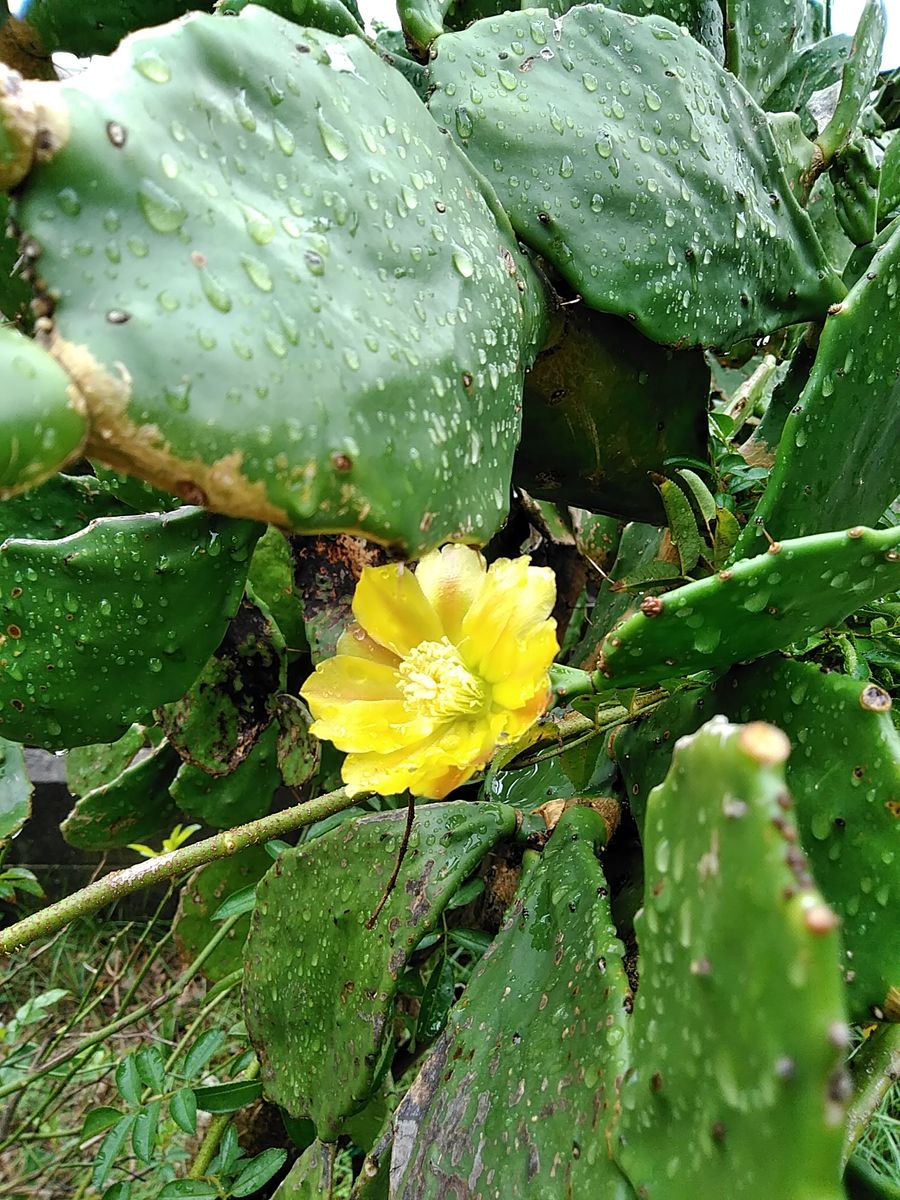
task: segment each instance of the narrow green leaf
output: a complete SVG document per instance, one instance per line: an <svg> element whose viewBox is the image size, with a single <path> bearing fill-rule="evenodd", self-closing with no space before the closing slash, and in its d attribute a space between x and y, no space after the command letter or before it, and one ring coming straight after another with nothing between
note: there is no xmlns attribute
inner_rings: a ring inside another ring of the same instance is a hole
<svg viewBox="0 0 900 1200"><path fill-rule="evenodd" d="M132 1183L132 1180L123 1180L112 1184L103 1194L102 1200L130 1200Z"/></svg>
<svg viewBox="0 0 900 1200"><path fill-rule="evenodd" d="M129 1054L118 1066L115 1073L115 1081L118 1089L123 1098L128 1104L135 1105L139 1103L142 1088L140 1076L134 1054Z"/></svg>
<svg viewBox="0 0 900 1200"><path fill-rule="evenodd" d="M132 1131L132 1146L136 1157L146 1163L150 1163L153 1158L157 1137L161 1104L161 1099L154 1099L137 1112Z"/></svg>
<svg viewBox="0 0 900 1200"><path fill-rule="evenodd" d="M693 499L708 527L715 518L716 514L715 499L706 484L694 471L687 469L680 469L676 472L686 486L689 497Z"/></svg>
<svg viewBox="0 0 900 1200"><path fill-rule="evenodd" d="M133 1114L127 1114L118 1121L108 1131L100 1147L92 1169L91 1180L92 1186L98 1190L103 1188L112 1169L132 1128L135 1118Z"/></svg>
<svg viewBox="0 0 900 1200"><path fill-rule="evenodd" d="M66 989L53 988L28 1000L16 1010L14 1018L18 1026L32 1023L42 1019L46 1014L45 1010L53 1006L70 993Z"/></svg>
<svg viewBox="0 0 900 1200"><path fill-rule="evenodd" d="M220 1145L220 1149L217 1158L217 1171L228 1174L241 1154L236 1127L232 1121L226 1127Z"/></svg>
<svg viewBox="0 0 900 1200"><path fill-rule="evenodd" d="M247 1197L257 1191L274 1176L283 1165L287 1157L287 1153L284 1149L269 1148L258 1155L245 1166L231 1186L231 1194L235 1197Z"/></svg>
<svg viewBox="0 0 900 1200"><path fill-rule="evenodd" d="M169 1114L172 1121L188 1134L194 1134L196 1130L197 1101L193 1091L189 1086L181 1089L172 1096L169 1103Z"/></svg>
<svg viewBox="0 0 900 1200"><path fill-rule="evenodd" d="M490 935L482 930L458 928L449 931L449 938L454 944L471 953L477 955L482 955L491 943L492 939Z"/></svg>
<svg viewBox="0 0 900 1200"><path fill-rule="evenodd" d="M183 1076L189 1079L198 1075L222 1044L225 1038L224 1033L219 1029L210 1029L201 1034L186 1056L182 1070Z"/></svg>
<svg viewBox="0 0 900 1200"><path fill-rule="evenodd" d="M428 979L422 999L416 1030L416 1042L420 1043L433 1041L442 1031L446 1024L449 1011L454 999L454 975L452 963L445 954L441 954Z"/></svg>
<svg viewBox="0 0 900 1200"><path fill-rule="evenodd" d="M696 519L690 504L683 491L672 480L665 480L657 485L664 504L672 540L678 552L683 574L687 575L697 564L703 549L703 543L698 530Z"/></svg>
<svg viewBox="0 0 900 1200"><path fill-rule="evenodd" d="M284 851L291 848L290 844L280 839L274 839L265 843L264 847L266 851L273 859L277 859Z"/></svg>
<svg viewBox="0 0 900 1200"><path fill-rule="evenodd" d="M252 911L255 906L257 884L255 883L233 893L214 911L210 918L211 921L221 921L236 915L241 915Z"/></svg>
<svg viewBox="0 0 900 1200"><path fill-rule="evenodd" d="M79 1144L83 1144L87 1140L108 1129L122 1117L122 1112L118 1108L107 1106L100 1106L89 1111L85 1115L79 1140Z"/></svg>
<svg viewBox="0 0 900 1200"><path fill-rule="evenodd" d="M470 903L483 893L485 885L484 880L480 878L476 878L468 881L460 887L447 906L447 911L463 907Z"/></svg>
<svg viewBox="0 0 900 1200"><path fill-rule="evenodd" d="M198 1108L216 1114L234 1112L251 1103L260 1096L262 1089L261 1083L254 1081L238 1081L205 1087L195 1088L194 1092Z"/></svg>

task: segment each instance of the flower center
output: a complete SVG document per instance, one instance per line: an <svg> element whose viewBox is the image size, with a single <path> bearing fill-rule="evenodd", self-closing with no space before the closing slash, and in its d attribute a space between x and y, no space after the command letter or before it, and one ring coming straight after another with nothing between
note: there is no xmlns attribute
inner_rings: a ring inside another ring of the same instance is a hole
<svg viewBox="0 0 900 1200"><path fill-rule="evenodd" d="M485 706L487 698L484 684L467 669L457 649L445 636L439 641L424 641L411 650L399 666L400 681L399 687L409 708L425 715L437 718L448 718L480 712Z"/></svg>

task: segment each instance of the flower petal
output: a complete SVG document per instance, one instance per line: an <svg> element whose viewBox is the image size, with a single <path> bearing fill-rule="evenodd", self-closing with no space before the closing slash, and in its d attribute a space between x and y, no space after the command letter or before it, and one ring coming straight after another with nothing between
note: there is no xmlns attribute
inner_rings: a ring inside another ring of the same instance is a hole
<svg viewBox="0 0 900 1200"><path fill-rule="evenodd" d="M403 657L424 641L439 641L442 635L440 623L413 573L403 564L364 568L354 594L352 605L354 615L365 632L378 643Z"/></svg>
<svg viewBox="0 0 900 1200"><path fill-rule="evenodd" d="M336 646L336 654L362 658L394 667L399 666L400 658L390 650L376 642L358 625L354 623L347 628L338 638Z"/></svg>
<svg viewBox="0 0 900 1200"><path fill-rule="evenodd" d="M416 795L432 799L440 799L467 780L486 763L493 751L495 734L490 722L483 719L476 720L446 722L429 737L418 743L389 754L352 754L343 762L342 775L350 795L371 790L383 795L395 794L408 789Z"/></svg>
<svg viewBox="0 0 900 1200"><path fill-rule="evenodd" d="M490 565L481 592L464 618L460 650L467 666L488 682L496 683L520 668L527 648L526 637L547 622L555 601L555 577L550 569L530 566L526 556L514 560L500 559ZM545 643L540 641L543 655Z"/></svg>
<svg viewBox="0 0 900 1200"><path fill-rule="evenodd" d="M332 742L338 750L357 754L370 753L382 756L407 748L431 734L434 728L434 721L426 717L412 717L402 702L389 700L344 702L320 702L311 703L316 719L310 727L315 736Z"/></svg>
<svg viewBox="0 0 900 1200"><path fill-rule="evenodd" d="M301 695L309 704L315 716L315 703L320 700L337 702L385 700L402 701L402 694L397 687L398 675L394 668L386 664L355 656L340 654L321 662L299 691Z"/></svg>
<svg viewBox="0 0 900 1200"><path fill-rule="evenodd" d="M518 645L517 658L510 671L492 686L492 698L494 705L509 709L518 709L528 704L538 695L545 696L548 692L548 671L558 649L554 621L546 621L521 639ZM498 656L498 667L505 666L502 656Z"/></svg>
<svg viewBox="0 0 900 1200"><path fill-rule="evenodd" d="M480 592L486 577L486 566L481 554L471 547L459 543L447 545L424 556L416 569L416 577L450 641L456 644L461 636L463 619Z"/></svg>

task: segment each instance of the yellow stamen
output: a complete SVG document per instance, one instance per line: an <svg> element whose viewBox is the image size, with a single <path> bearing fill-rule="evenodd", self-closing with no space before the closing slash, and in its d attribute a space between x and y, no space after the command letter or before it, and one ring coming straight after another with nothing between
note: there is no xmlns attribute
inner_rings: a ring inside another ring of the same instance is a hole
<svg viewBox="0 0 900 1200"><path fill-rule="evenodd" d="M457 649L445 636L439 641L425 641L412 649L399 666L400 681L399 686L407 706L411 711L440 719L474 714L484 709L487 699L485 685L467 669Z"/></svg>

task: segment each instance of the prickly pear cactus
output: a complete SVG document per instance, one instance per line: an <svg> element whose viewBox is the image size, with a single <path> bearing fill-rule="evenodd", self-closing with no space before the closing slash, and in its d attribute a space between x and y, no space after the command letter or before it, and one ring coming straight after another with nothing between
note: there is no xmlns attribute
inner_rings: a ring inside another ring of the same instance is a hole
<svg viewBox="0 0 900 1200"><path fill-rule="evenodd" d="M593 847L606 839L602 818L587 806L565 812L538 862L524 865L520 890L496 939L471 980L464 997L396 1112L390 1191L399 1200L432 1200L466 1181L464 1195L475 1195L502 1177L504 1197L597 1194L613 1200L627 1200L632 1190L605 1153L604 1134L615 1112L617 1081L625 1071L631 994L621 961L622 949L609 916L605 883Z"/></svg>
<svg viewBox="0 0 900 1200"><path fill-rule="evenodd" d="M401 812L365 817L282 856L260 886L256 914L246 953L245 996L248 1028L260 1054L267 1093L293 1115L311 1116L323 1141L335 1140L345 1120L365 1105L386 1065L383 1053L393 1045L388 1031L400 974L419 942L433 930L453 893L497 841L515 829L515 811L506 805L430 805L419 812L399 876L375 925L366 925L388 883L400 843L404 820ZM334 926L341 934L322 943L322 929Z"/></svg>
<svg viewBox="0 0 900 1200"><path fill-rule="evenodd" d="M737 1196L806 1195L838 1200L843 1113L842 1053L848 1041L838 967L838 921L817 891L802 855L797 852L783 769L790 743L777 728L760 723L733 727L720 717L677 745L667 779L650 795L644 834L645 900L636 924L643 967L634 1009L632 1067L622 1089L615 1155L638 1193L654 1200L731 1193Z"/></svg>
<svg viewBox="0 0 900 1200"><path fill-rule="evenodd" d="M129 39L114 55L39 97L60 130L59 142L29 174L15 201L16 222L41 252L34 279L52 312L41 337L71 378L91 421L90 454L208 507L308 532L356 530L410 553L448 539L485 540L503 517L520 421L515 399L540 337L544 301L537 282L489 188L425 112L411 87L361 42L298 27L252 6L233 19L199 15ZM15 123L31 101L27 84L5 100L6 121Z"/></svg>
<svg viewBox="0 0 900 1200"><path fill-rule="evenodd" d="M540 9L478 22L460 34L445 34L435 43L431 74L437 86L428 106L493 184L519 235L548 260L592 307L627 317L653 340L680 345L726 345L814 315L844 294L783 174L766 120L744 90L687 33L660 17L637 18L585 4L554 20ZM633 56L641 61L640 79L628 65Z"/></svg>

